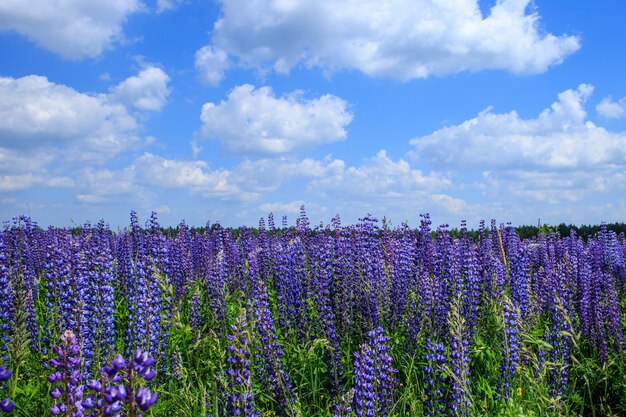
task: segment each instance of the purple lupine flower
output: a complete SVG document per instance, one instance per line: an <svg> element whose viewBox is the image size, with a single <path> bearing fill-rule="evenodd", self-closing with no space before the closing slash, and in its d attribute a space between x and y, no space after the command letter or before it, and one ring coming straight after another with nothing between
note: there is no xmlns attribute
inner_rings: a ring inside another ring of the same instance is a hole
<svg viewBox="0 0 626 417"><path fill-rule="evenodd" d="M376 394L374 386L376 379L376 375L374 367L374 356L375 354L369 344L364 343L359 352L355 352L354 372L355 380L355 385L354 408L357 416L362 417L372 417L376 415Z"/></svg>
<svg viewBox="0 0 626 417"><path fill-rule="evenodd" d="M478 282L479 290L480 294L479 299L479 304L483 305L488 303L492 294L492 284L493 268L491 260L493 256L492 241L489 237L484 219L479 222L479 240L477 244Z"/></svg>
<svg viewBox="0 0 626 417"><path fill-rule="evenodd" d="M330 236L325 233L319 233L315 238L310 257L309 268L313 270L311 274L312 288L311 293L316 302L320 317L319 323L322 329L323 335L330 344L329 348L325 352L325 360L329 370L331 395L337 396L341 387L342 372L342 368L340 360L339 341L336 331L335 318L331 303L332 267L332 251L333 243Z"/></svg>
<svg viewBox="0 0 626 417"><path fill-rule="evenodd" d="M196 290L190 301L190 311L189 315L190 323L189 323L193 333L194 341L197 340L201 332L203 324L202 323L201 307L200 302L200 294L198 290Z"/></svg>
<svg viewBox="0 0 626 417"><path fill-rule="evenodd" d="M295 395L289 377L282 364L283 352L279 343L269 305L269 298L263 279L258 276L257 267L256 253L252 253L249 259L249 265L250 277L254 287L253 292L253 310L255 318L253 325L254 332L258 337L256 350L260 352L255 355L258 375L265 390L272 393L276 400L284 416L294 416L298 413L295 408Z"/></svg>
<svg viewBox="0 0 626 417"><path fill-rule="evenodd" d="M359 352L355 352L354 372L355 376L354 410L357 417L380 417L387 416L390 410L396 381L395 375L396 371L392 366L392 359L388 352L390 348L388 344L389 338L385 336L381 326L367 333L367 340L362 344Z"/></svg>
<svg viewBox="0 0 626 417"><path fill-rule="evenodd" d="M160 370L165 372L166 366L166 360L169 343L169 335L171 320L173 297L168 291L162 291L161 288L169 288L171 283L171 262L168 256L168 242L162 232L155 212L152 212L149 224L149 232L147 236L148 254L152 268L151 279L151 286L153 289L153 298L151 301L153 312L157 311L161 314L151 314L150 327L155 330L151 333L150 346L150 351L154 354L161 365Z"/></svg>
<svg viewBox="0 0 626 417"><path fill-rule="evenodd" d="M228 291L230 292L234 292L238 290L243 291L248 296L246 287L245 268L245 264L242 251L236 237L233 233L232 229L222 229L222 236L224 240L224 257Z"/></svg>
<svg viewBox="0 0 626 417"><path fill-rule="evenodd" d="M115 334L114 329L114 274L113 257L108 239L109 231L103 220L94 228L87 226L83 228L84 237L82 247L83 258L86 264L86 276L81 289L83 296L83 319L81 323L81 335L83 355L85 363L85 373L87 377L91 375L92 371L96 370L103 366L110 352L110 348L114 345Z"/></svg>
<svg viewBox="0 0 626 417"><path fill-rule="evenodd" d="M15 405L8 397L0 400L0 411L6 412L10 412L14 409ZM4 384L8 380L12 377L12 371L8 370L7 366L2 366L0 369L0 383Z"/></svg>
<svg viewBox="0 0 626 417"><path fill-rule="evenodd" d="M333 218L334 233L333 262L333 278L331 298L332 308L336 313L338 338L341 340L348 340L356 331L356 327L354 324L356 320L356 278L355 265L353 261L351 239L346 233L346 230L341 227L341 222L338 215Z"/></svg>
<svg viewBox="0 0 626 417"><path fill-rule="evenodd" d="M365 334L366 329L378 327L382 318L388 316L388 311L390 310L387 283L384 272L383 257L382 250L378 241L378 219L370 215L367 215L359 220L357 227L359 237L357 241L358 249L357 248L358 269L360 273L361 285L359 286L362 318L361 329Z"/></svg>
<svg viewBox="0 0 626 417"><path fill-rule="evenodd" d="M146 411L150 407L156 403L157 397L157 393L151 393L148 388L143 387L138 389L135 395L135 399L137 404L142 411Z"/></svg>
<svg viewBox="0 0 626 417"><path fill-rule="evenodd" d="M448 225L444 224L439 226L437 230L437 239L435 245L433 271L434 275L433 280L433 298L435 303L434 312L434 332L443 338L448 332L448 314L452 300L460 294L462 290L458 276L458 255L454 248Z"/></svg>
<svg viewBox="0 0 626 417"><path fill-rule="evenodd" d="M606 255L604 248L607 242L603 242L600 237L591 239L588 244L588 248L591 267L591 273L588 280L591 294L589 302L589 323L591 339L596 347L603 362L608 361L609 335L613 342L613 349L618 352L623 351L624 347L624 338L620 322L622 314L616 288L618 284L607 265Z"/></svg>
<svg viewBox="0 0 626 417"><path fill-rule="evenodd" d="M509 399L511 396L511 384L517 372L517 368L519 360L519 327L520 325L519 308L513 304L511 300L505 295L502 300L503 312L503 330L502 349L503 353L496 395L502 399Z"/></svg>
<svg viewBox="0 0 626 417"><path fill-rule="evenodd" d="M227 349L226 369L223 376L226 381L224 388L225 406L226 414L230 416L258 417L259 412L255 410L254 399L253 385L250 359L251 355L250 348L252 343L250 330L246 317L246 310L242 308L232 327L228 337L229 343Z"/></svg>
<svg viewBox="0 0 626 417"><path fill-rule="evenodd" d="M7 235L4 231L0 231L0 365L8 360L7 353L10 339L11 323L13 315L13 290L10 283L10 279L7 266L7 261L6 246L4 240Z"/></svg>
<svg viewBox="0 0 626 417"><path fill-rule="evenodd" d="M49 347L54 343L52 339L54 331L60 333L67 328L62 322L62 316L60 311L61 305L61 282L66 280L65 277L71 274L70 250L69 249L70 231L66 229L53 229L51 226L46 233L46 241L44 245L45 259L43 271L45 286L45 302L44 319L51 324L43 327L42 342L42 353L47 354ZM42 366L46 367L49 365L45 362Z"/></svg>
<svg viewBox="0 0 626 417"><path fill-rule="evenodd" d="M149 351L151 355L158 356L159 339L162 333L161 324L161 308L162 302L161 291L159 287L157 261L151 258L150 246L145 244L148 237L143 234L139 226L135 211L131 213L131 228L130 233L127 237L128 243L127 247L130 251L127 268L128 275L125 280L127 285L128 325L125 338L126 350L127 355L138 349Z"/></svg>
<svg viewBox="0 0 626 417"><path fill-rule="evenodd" d="M414 282L413 278L416 274L414 260L416 256L416 243L412 232L407 224L403 223L400 229L396 230L396 237L389 246L392 258L390 266L392 270L391 277L391 291L390 296L393 301L391 304L390 319L389 327L396 328L401 324L403 316L406 312L407 306L407 293Z"/></svg>
<svg viewBox="0 0 626 417"><path fill-rule="evenodd" d="M417 233L415 254L413 263L415 270L408 289L409 303L408 312L405 325L407 334L406 344L408 349L412 349L416 347L418 333L424 328L425 331L432 331L434 327L434 323L436 300L436 295L435 282L433 282L433 261L434 257L433 252L434 248L431 236L431 222L428 212L420 215L421 219L420 223L420 227Z"/></svg>
<svg viewBox="0 0 626 417"><path fill-rule="evenodd" d="M124 415L139 416L137 409L144 411L154 405L157 399L157 393L151 393L147 387L140 386L140 381L152 382L157 372L152 367L157 361L147 352L137 350L128 361L118 353L110 363L102 368L100 380L91 380L86 383L86 388L94 392L85 397L81 404L87 410L85 415L103 415L107 416L116 415L124 409Z"/></svg>
<svg viewBox="0 0 626 417"><path fill-rule="evenodd" d="M191 237L189 229L183 220L178 227L178 232L172 243L171 249L175 250L175 255L171 258L174 264L172 281L175 291L175 303L178 304L186 293L194 278L193 273L193 262L191 248Z"/></svg>
<svg viewBox="0 0 626 417"><path fill-rule="evenodd" d="M465 417L469 416L471 406L470 401L471 393L469 388L470 380L470 371L469 366L470 362L469 353L469 343L470 337L466 322L462 314L461 297L457 297L453 302L449 315L450 364L452 373L452 377L450 380L450 389L449 404L451 415L456 416Z"/></svg>
<svg viewBox="0 0 626 417"><path fill-rule="evenodd" d="M334 404L332 417L346 417L350 416L353 410L351 405L353 401L355 391L354 387L346 393L340 396L338 401Z"/></svg>
<svg viewBox="0 0 626 417"><path fill-rule="evenodd" d="M299 342L303 342L306 337L308 318L306 311L306 277L305 254L304 244L299 236L284 235L284 239L278 253L278 259L275 280L279 309L280 324L288 333L295 334Z"/></svg>
<svg viewBox="0 0 626 417"><path fill-rule="evenodd" d="M425 416L437 417L445 415L446 406L447 380L444 368L446 362L445 349L442 343L433 342L430 338L426 338L425 357L426 364L424 368L424 390L425 398L423 403Z"/></svg>
<svg viewBox="0 0 626 417"><path fill-rule="evenodd" d="M579 247L580 266L578 272L579 280L578 278L579 302L578 306L579 308L578 314L580 321L581 334L588 337L591 337L592 315L592 309L591 305L592 295L592 286L590 282L592 275L591 267L590 263L586 262L585 252L583 248ZM580 243L582 247L582 241Z"/></svg>
<svg viewBox="0 0 626 417"><path fill-rule="evenodd" d="M568 320L565 316L567 312L560 297L555 295L552 309L551 320L552 324L547 338L553 347L550 353L550 359L553 364L558 364L560 365L550 367L549 380L550 391L553 396L558 398L563 396L569 379L570 356L570 352L572 344L571 336L566 334L574 334L574 329L570 329Z"/></svg>
<svg viewBox="0 0 626 417"><path fill-rule="evenodd" d="M528 255L525 248L521 247L515 250L514 250L510 257L510 280L511 294L514 304L520 309L520 319L523 320L528 317L529 295L530 269L530 265Z"/></svg>
<svg viewBox="0 0 626 417"><path fill-rule="evenodd" d="M35 352L39 350L39 334L35 312L35 304L34 300L38 298L39 287L36 283L37 272L35 268L36 261L35 251L37 247L35 240L35 230L37 226L28 216L20 216L13 219L13 223L11 227L6 226L4 235L6 271L13 292L12 297L13 306L8 310L14 313L22 310L25 314L25 323L31 350Z"/></svg>
<svg viewBox="0 0 626 417"><path fill-rule="evenodd" d="M5 398L0 401L0 411L2 411L8 413L12 411L15 407L15 403L10 400L9 398Z"/></svg>
<svg viewBox="0 0 626 417"><path fill-rule="evenodd" d="M460 271L459 269L463 297L462 314L467 319L467 327L472 336L473 330L477 319L477 315L480 301L479 278L479 271L476 250L467 232L466 220L461 221L461 237L458 243L458 253L460 265Z"/></svg>
<svg viewBox="0 0 626 417"><path fill-rule="evenodd" d="M83 416L84 408L81 402L84 388L82 384L82 375L80 371L81 363L81 352L75 335L72 330L66 330L61 337L62 345L54 345L53 350L56 357L50 358L50 364L52 371L48 378L49 382L54 385L50 392L50 396L56 400L50 411L52 415L56 415L62 412L75 417L79 417Z"/></svg>
<svg viewBox="0 0 626 417"><path fill-rule="evenodd" d="M209 269L204 287L204 292L208 297L208 303L213 316L214 322L218 324L216 331L220 334L225 334L226 316L226 307L227 285L228 279L226 262L224 250L224 230L218 225L213 229L212 236L214 242L208 264Z"/></svg>

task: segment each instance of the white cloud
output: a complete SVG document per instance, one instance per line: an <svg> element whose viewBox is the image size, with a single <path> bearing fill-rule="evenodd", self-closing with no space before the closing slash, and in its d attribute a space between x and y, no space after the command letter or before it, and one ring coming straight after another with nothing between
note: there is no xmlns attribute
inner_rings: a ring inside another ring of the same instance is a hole
<svg viewBox="0 0 626 417"><path fill-rule="evenodd" d="M547 170L600 169L624 164L626 157L626 134L609 132L587 120L584 105L593 90L593 86L582 84L575 90L568 90L558 94L558 100L534 119L521 119L515 110L508 113L494 113L490 108L478 114L478 116L463 123L438 130L431 134L413 139L410 143L415 146L417 156L428 160L436 166L443 166L453 169L464 167L485 170L494 169L503 170L524 169Z"/></svg>
<svg viewBox="0 0 626 417"><path fill-rule="evenodd" d="M306 100L297 92L283 97L275 97L270 87L255 88L247 84L236 87L229 93L228 98L218 104L206 103L202 106L201 118L203 125L201 133L204 137L218 139L223 147L230 152L240 154L254 154L279 155L313 147L320 144L333 142L346 139L346 127L353 119L345 101L333 95L325 95L316 99Z"/></svg>
<svg viewBox="0 0 626 417"><path fill-rule="evenodd" d="M76 183L76 200L83 203L95 204L107 202L112 196L118 199L129 199L137 196L152 201L157 191L176 190L186 191L193 196L222 201L235 201L245 205L258 201L268 193L299 179L322 178L345 169L343 161L327 157L321 160L316 160L308 158L300 160L284 158L249 160L244 161L230 169L220 168L211 168L205 161L193 160L172 159L146 152L132 161L128 166L115 170L86 168L78 173ZM322 206L315 206L318 211L322 210Z"/></svg>
<svg viewBox="0 0 626 417"><path fill-rule="evenodd" d="M608 118L621 118L626 117L626 97L621 99L616 102L610 96L605 98L596 106L596 110L599 115Z"/></svg>
<svg viewBox="0 0 626 417"><path fill-rule="evenodd" d="M127 194L137 194L141 192L140 187L135 182L134 174L132 169L127 168L119 170L107 169L95 169L90 167L82 170L77 177L77 189L82 190L84 194L88 194L99 197L112 196L117 196ZM91 202L95 202L94 198Z"/></svg>
<svg viewBox="0 0 626 417"><path fill-rule="evenodd" d="M0 173L5 172L5 173L18 174L32 172L40 172L56 158L49 152L42 150L27 150L26 152L20 149L12 149L0 147ZM0 137L0 142L3 143Z"/></svg>
<svg viewBox="0 0 626 417"><path fill-rule="evenodd" d="M159 206L152 210L158 214L164 215L165 214L170 214L171 212L171 210L169 206L163 204Z"/></svg>
<svg viewBox="0 0 626 417"><path fill-rule="evenodd" d="M161 188L186 188L195 193L199 193L205 196L230 197L239 193L239 189L229 180L230 172L224 169L210 170L208 164L202 161L173 160L145 152L145 154L136 159L131 169L138 183L149 186L155 186Z"/></svg>
<svg viewBox="0 0 626 417"><path fill-rule="evenodd" d="M111 94L91 94L80 92L70 87L52 82L43 76L31 75L19 78L0 77L0 173L43 172L47 166L56 161L72 162L77 160L102 162L114 158L122 152L138 146L141 142L138 131L141 127L141 115L130 112L128 106L132 105L141 110L157 110L163 106L169 92L167 85L169 77L162 70L155 67L147 67L137 75L129 77L113 88Z"/></svg>
<svg viewBox="0 0 626 417"><path fill-rule="evenodd" d="M490 108L480 113L477 117L411 140L416 149L413 153L419 161L428 161L430 166L447 172L454 181L447 194L453 198L463 197L467 205L459 204L456 211L476 218L493 216L528 223L539 217L548 222L596 222L615 219L617 212L604 203L612 201L626 190L626 132L612 132L588 120L585 105L593 90L593 86L582 84L577 89L561 92L554 103L534 118L526 119L520 117L517 112L496 113ZM430 201L438 202L434 194ZM592 207L600 207L595 214ZM450 212L455 212L453 203Z"/></svg>
<svg viewBox="0 0 626 417"><path fill-rule="evenodd" d="M0 192L4 192L17 191L27 189L37 185L44 185L49 187L62 188L70 188L74 186L74 181L68 177L51 177L30 173L15 175L0 175Z"/></svg>
<svg viewBox="0 0 626 417"><path fill-rule="evenodd" d="M341 69L355 69L371 76L382 76L403 80L468 71L499 69L519 73L539 73L560 62L580 47L580 39L574 36L556 36L540 29L540 15L529 6L530 0L500 0L492 7L488 16L481 15L477 0L436 1L422 0L346 0L338 2L321 2L313 0L294 1L222 0L222 17L214 24L212 49L227 51L241 65L264 69L269 66L278 72L287 72L298 64L330 71Z"/></svg>
<svg viewBox="0 0 626 417"><path fill-rule="evenodd" d="M31 75L16 79L6 77L0 78L0 118L3 122L0 126L0 146L26 153L46 147L54 147L55 151L72 151L72 146L81 148L73 152L73 156L87 159L107 155L111 157L135 144L138 140L136 133L138 122L128 112L125 106L109 101L106 95L91 95L79 92L69 87L51 82L43 76Z"/></svg>
<svg viewBox="0 0 626 417"><path fill-rule="evenodd" d="M446 194L432 194L429 198L429 200L446 211L453 214L458 215L462 215L467 212L469 206L464 200L457 198L451 196Z"/></svg>
<svg viewBox="0 0 626 417"><path fill-rule="evenodd" d="M92 204L96 204L105 202L106 200L104 197L92 194L77 194L75 197L76 201L80 202L81 203Z"/></svg>
<svg viewBox="0 0 626 417"><path fill-rule="evenodd" d="M199 194L205 197L217 197L229 199L250 200L258 199L265 193L275 191L286 183L299 178L320 178L343 169L344 165L343 161L329 158L318 160L307 158L300 160L284 158L251 160L245 160L231 169L219 168L212 169L206 162L198 160L184 160L170 159L149 153L144 153L125 171L135 184L149 188L186 189L195 194Z"/></svg>
<svg viewBox="0 0 626 417"><path fill-rule="evenodd" d="M60 1L38 0L23 1L19 0L5 0L0 3L0 30L12 30L26 37L40 46L70 59L81 59L87 57L98 57L106 49L110 48L114 42L123 39L122 25L129 15L142 9L142 3L138 0L91 0L87 3L82 0L70 0Z"/></svg>
<svg viewBox="0 0 626 417"><path fill-rule="evenodd" d="M182 4L184 0L157 0L156 4L157 8L157 13L159 13L177 8L180 4Z"/></svg>
<svg viewBox="0 0 626 417"><path fill-rule="evenodd" d="M273 203L264 203L259 206L259 210L266 213L281 213L299 214L301 205L305 205L304 201L300 200L297 200L284 203L277 202Z"/></svg>
<svg viewBox="0 0 626 417"><path fill-rule="evenodd" d="M292 158L283 158L261 159L253 161L247 160L243 161L232 170L232 180L248 191L259 194L274 191L287 181L299 178L322 178L326 176L339 173L344 170L344 161L327 157L321 160L317 160L310 158L299 160Z"/></svg>
<svg viewBox="0 0 626 417"><path fill-rule="evenodd" d="M198 50L195 55L195 66L200 75L200 78L206 83L212 85L218 85L225 76L224 71L231 67L231 63L226 52L211 45L207 45Z"/></svg>
<svg viewBox="0 0 626 417"><path fill-rule="evenodd" d="M154 66L148 66L135 75L126 79L113 88L111 93L112 99L127 103L141 110L154 111L158 111L164 106L171 91L168 85L170 78L162 69Z"/></svg>
<svg viewBox="0 0 626 417"><path fill-rule="evenodd" d="M365 161L361 166L339 167L321 178L311 181L311 187L323 195L333 194L360 199L404 199L415 193L425 195L434 191L448 188L451 184L450 180L434 171L426 175L419 170L412 168L406 160L400 159L396 161L392 160L385 151L381 150L373 157Z"/></svg>

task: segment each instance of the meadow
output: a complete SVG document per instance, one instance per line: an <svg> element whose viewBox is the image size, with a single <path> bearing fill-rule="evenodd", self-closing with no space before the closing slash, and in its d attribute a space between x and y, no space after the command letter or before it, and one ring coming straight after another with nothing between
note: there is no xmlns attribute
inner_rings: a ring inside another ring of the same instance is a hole
<svg viewBox="0 0 626 417"><path fill-rule="evenodd" d="M303 209L292 227L284 217L278 227L271 214L254 228L224 228L214 223L198 229L182 223L171 233L160 227L155 214L142 226L134 212L126 229L114 231L103 221L74 228L41 228L28 217L15 218L0 231L0 400L0 415L27 416L320 416L324 417L441 416L626 416L626 360L624 340L626 297L626 237L604 227L584 240L573 231L565 238L550 230L522 240L511 225L481 224L477 233L470 233L463 223L455 234L445 225L434 228L428 215L423 213L419 228L394 226L367 215L355 225L342 225L338 216L329 225L312 226Z"/></svg>

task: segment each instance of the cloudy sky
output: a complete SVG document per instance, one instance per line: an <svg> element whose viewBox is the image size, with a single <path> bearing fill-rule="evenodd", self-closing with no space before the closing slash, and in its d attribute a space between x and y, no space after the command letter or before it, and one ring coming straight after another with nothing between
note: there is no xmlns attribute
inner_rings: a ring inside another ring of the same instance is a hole
<svg viewBox="0 0 626 417"><path fill-rule="evenodd" d="M302 203L313 223L328 223L337 212L349 224L368 213L416 226L420 213L430 212L435 224L448 223L456 227L463 218L475 227L481 218L521 224L552 223L594 223L626 220L626 53L626 1L435 0L3 0L0 5L0 215L3 221L25 212L41 224L65 226L103 218L113 226L127 225L131 208L144 220L156 209L163 224L220 222L226 225L253 225L270 212L293 222Z"/></svg>

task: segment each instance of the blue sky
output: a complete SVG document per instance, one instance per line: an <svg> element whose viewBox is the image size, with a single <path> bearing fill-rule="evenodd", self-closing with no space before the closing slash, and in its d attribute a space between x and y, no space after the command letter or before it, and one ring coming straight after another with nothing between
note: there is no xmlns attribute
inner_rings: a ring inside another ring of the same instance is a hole
<svg viewBox="0 0 626 417"><path fill-rule="evenodd" d="M129 211L134 208L144 220L156 209L163 224L220 222L226 225L254 225L270 212L293 222L302 203L313 223L328 222L338 212L345 224L371 213L395 223L419 224L419 213L430 212L435 223L457 226L463 218L474 228L482 218L528 225L540 222L581 224L626 221L626 53L621 46L626 39L626 2L608 1L595 2L434 0L344 1L294 0L233 0L211 1L175 0L7 0L0 3L0 217L5 220L24 212L43 225L65 226L103 218L115 227L128 224Z"/></svg>

